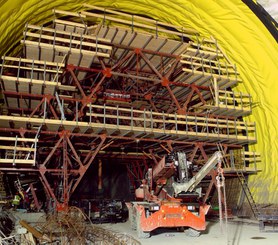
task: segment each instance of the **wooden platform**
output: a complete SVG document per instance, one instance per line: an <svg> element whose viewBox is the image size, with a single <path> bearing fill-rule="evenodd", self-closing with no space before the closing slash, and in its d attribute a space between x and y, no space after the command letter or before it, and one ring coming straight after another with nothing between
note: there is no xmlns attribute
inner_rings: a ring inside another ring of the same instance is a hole
<svg viewBox="0 0 278 245"><path fill-rule="evenodd" d="M7 127L12 121L16 128L25 127L27 123L35 128L39 125L45 124L50 131L58 131L62 125L67 130L72 131L79 127L80 132L85 133L89 127L92 131L98 134L104 131L109 135L116 134L119 136L124 136L130 134L139 138L142 135L152 138L159 138L165 135L170 136L170 139L180 140L212 142L220 142L242 144L257 142L254 135L255 125L251 123L211 118L202 118L202 117L171 114L166 114L147 111L131 110L127 108L117 108L113 107L92 105L92 108L103 110L99 112L86 113L90 117L88 122L83 122L37 118L5 116L0 115L0 123L2 127ZM241 134L243 129L247 136ZM128 113L125 115L119 115L124 112ZM97 117L98 123L94 122Z"/></svg>
<svg viewBox="0 0 278 245"><path fill-rule="evenodd" d="M42 27L34 25L26 25L25 38L20 42L26 46L26 58L31 59L38 59L55 62L63 62L67 61L68 64L72 64L76 66L89 67L95 57L109 58L112 48L109 44L111 40L91 35L86 35L77 31L71 32L65 28L69 23L59 22L60 28L54 29L55 28ZM80 80L84 78L84 74L81 73L78 77ZM102 44L104 42L107 44Z"/></svg>
<svg viewBox="0 0 278 245"><path fill-rule="evenodd" d="M2 158L0 158L0 167L4 166L2 165L9 166L12 164L14 166L18 164L23 165L35 165L34 153L35 155L36 153L36 144L38 141L38 139L34 138L11 137L7 136L1 136L0 134L0 151L5 154L1 154Z"/></svg>

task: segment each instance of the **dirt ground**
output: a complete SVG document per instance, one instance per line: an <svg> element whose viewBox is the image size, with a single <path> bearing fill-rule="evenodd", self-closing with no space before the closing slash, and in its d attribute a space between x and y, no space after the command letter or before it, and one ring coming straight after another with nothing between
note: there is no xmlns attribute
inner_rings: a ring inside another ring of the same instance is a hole
<svg viewBox="0 0 278 245"><path fill-rule="evenodd" d="M260 232L258 224L252 221L244 220L235 220L227 222L227 229L223 225L223 233L221 233L221 228L218 221L211 221L207 222L207 230L201 233L200 237L190 237L186 236L184 232L178 232L174 229L160 229L156 230L151 233L151 237L146 239L138 239L142 245L151 245L155 244L162 245L177 245L188 244L192 245L196 244L201 245L266 245L278 245L278 233L268 232ZM104 224L105 227L122 233L126 233L131 235L137 239L136 231L131 230L129 221L124 223L112 224Z"/></svg>

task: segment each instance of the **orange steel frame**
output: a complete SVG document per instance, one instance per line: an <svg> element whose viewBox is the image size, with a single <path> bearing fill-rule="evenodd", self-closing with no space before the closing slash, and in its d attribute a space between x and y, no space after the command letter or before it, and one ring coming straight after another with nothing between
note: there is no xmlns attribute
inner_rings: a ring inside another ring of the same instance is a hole
<svg viewBox="0 0 278 245"><path fill-rule="evenodd" d="M113 64L99 57L98 62L91 67L80 67L69 64L60 78L63 85L76 86L76 91L61 92L58 97L65 102L71 111L65 110L64 114L67 119L74 122L81 121L88 122L89 118L85 114L88 110L87 104L104 103L114 105L118 103L121 99L105 97L105 93L109 94L114 91L128 94L130 99L123 98L121 102L139 101L144 102L148 110L152 110L156 112L162 112L162 108L168 113L176 113L182 115L200 115L190 111L191 106L197 103L205 104L206 100L202 95L211 89L207 86L201 86L179 82L174 79L182 70L177 67L180 57L172 54L163 53L120 45L112 44L113 48L126 50L126 55ZM188 141L163 138L157 140L148 134L143 137L135 136L131 133L126 135L106 134L105 129L98 132L91 132L89 128L85 133L80 133L78 127L72 132L61 128L56 132L50 131L46 127L42 127L37 148L36 167L23 166L15 168L3 165L0 170L12 173L23 172L33 172L38 173L48 194L56 202L58 210L67 208L70 198L88 169L96 158L109 158L109 154L119 150L123 147L130 152L146 152L141 155L129 157L115 154L127 164L127 170L132 185L137 186L147 169L158 161L161 155L173 150L183 150L187 152L190 161L196 160L200 161L208 159L207 155L217 150L217 143L199 139ZM6 90L2 81L2 92L6 101L10 98L17 98L18 107L11 107L7 104L8 114L18 113L22 116L52 119L60 120L61 116L56 96L46 94L34 94L23 92ZM208 208L200 207L201 216L198 218L184 207L177 208L164 205L159 213L155 214L153 225L149 225L148 218L142 216L142 223L146 230L150 230L157 226L158 220L160 224L170 226L176 224L183 226L188 226L204 229L203 218ZM15 128L13 122L10 122L10 128L0 128L0 132L4 135L24 137L36 135L37 131L27 128ZM146 55L149 54L162 58L158 69ZM162 210L166 213L182 211L181 217L169 219L163 214ZM243 147L236 142L223 143L226 150ZM163 69L163 61L172 59L172 68L165 73ZM22 106L23 101L39 101L36 107L32 108L29 102L27 107ZM62 194L56 192L57 186L55 179L62 182L63 189ZM184 88L184 94L178 97L172 91L176 88ZM236 119L229 116L209 115L213 118ZM82 80L78 79L77 72L86 74ZM213 184L210 185L204 199L207 199ZM100 155L100 151L105 149L106 153ZM79 151L86 148L86 153ZM97 118L89 117L97 122ZM141 67L148 66L148 70Z"/></svg>

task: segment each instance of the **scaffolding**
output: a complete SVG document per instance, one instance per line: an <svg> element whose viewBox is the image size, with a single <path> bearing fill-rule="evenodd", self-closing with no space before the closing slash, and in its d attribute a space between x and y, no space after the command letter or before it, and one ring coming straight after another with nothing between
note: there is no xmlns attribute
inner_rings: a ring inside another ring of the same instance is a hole
<svg viewBox="0 0 278 245"><path fill-rule="evenodd" d="M142 178L144 172L164 155L172 151L183 150L189 157L189 161L202 165L218 148L219 142L224 147L223 151L234 159L233 150L241 150L247 145L256 143L256 123L243 121L242 117L251 114L252 99L250 95L232 90L241 80L235 65L231 62L214 39L200 39L197 31L111 10L106 10L90 5L84 5L88 10L78 13L54 10L53 24L45 26L26 24L23 34L21 57L2 56L0 67L1 89L4 101L0 118L0 142L9 142L8 146L3 143L1 147L0 171L19 172L33 172L39 175L48 197L53 198L59 210L66 208L72 195L89 168L96 159L119 158L126 164L131 183L136 185L136 181ZM250 164L259 160L258 155L245 152L241 157L248 156L248 162L239 168L249 173L254 173L258 171L256 164ZM225 166L226 173L235 173L238 169L236 165L230 163ZM61 191L55 190L53 179L64 187ZM213 187L211 183L207 192Z"/></svg>

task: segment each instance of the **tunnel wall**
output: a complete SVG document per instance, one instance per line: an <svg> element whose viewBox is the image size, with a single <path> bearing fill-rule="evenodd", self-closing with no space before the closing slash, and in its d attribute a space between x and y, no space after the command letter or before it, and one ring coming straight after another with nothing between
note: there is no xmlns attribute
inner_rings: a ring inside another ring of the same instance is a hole
<svg viewBox="0 0 278 245"><path fill-rule="evenodd" d="M277 185L278 181L278 146L277 137L278 129L276 125L278 121L278 101L277 97L278 85L278 46L275 40L257 17L242 1L236 0L190 0L136 0L132 1L122 0L104 0L100 1L68 0L42 0L2 0L0 11L0 55L7 54L17 45L21 38L25 23L42 24L50 21L53 17L52 8L73 11L80 10L85 2L93 5L112 8L136 14L141 14L165 22L193 28L199 31L201 35L208 37L212 36L217 40L232 62L236 64L242 78L244 82L238 86L238 90L249 92L253 97L253 113L248 120L256 122L258 143L252 148L262 154L262 162L257 166L263 171L251 178L250 186L256 201L260 203L278 203Z"/></svg>

